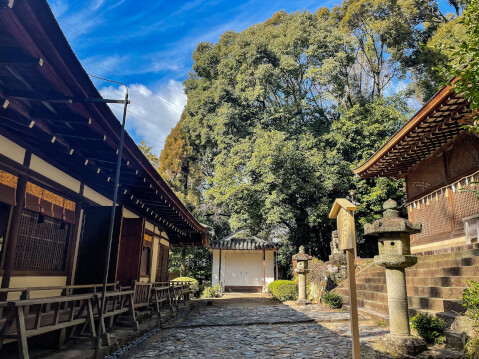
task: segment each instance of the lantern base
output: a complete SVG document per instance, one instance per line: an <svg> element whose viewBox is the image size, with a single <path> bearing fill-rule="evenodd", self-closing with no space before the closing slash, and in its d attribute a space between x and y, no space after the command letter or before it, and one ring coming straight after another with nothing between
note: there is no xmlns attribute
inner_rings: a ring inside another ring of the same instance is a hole
<svg viewBox="0 0 479 359"><path fill-rule="evenodd" d="M296 304L301 305L307 305L312 303L308 300L304 299L298 299L296 302Z"/></svg>
<svg viewBox="0 0 479 359"><path fill-rule="evenodd" d="M407 336L398 336L387 334L382 337L376 344L376 349L387 353L391 355L405 355L403 354L414 356L426 350L427 346L424 340L420 338L415 337L411 335Z"/></svg>

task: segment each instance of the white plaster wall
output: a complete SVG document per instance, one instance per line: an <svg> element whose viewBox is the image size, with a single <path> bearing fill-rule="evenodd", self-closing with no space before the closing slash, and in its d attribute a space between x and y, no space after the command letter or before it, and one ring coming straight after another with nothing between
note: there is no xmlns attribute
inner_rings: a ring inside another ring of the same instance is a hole
<svg viewBox="0 0 479 359"><path fill-rule="evenodd" d="M270 283L274 281L275 272L274 263L274 251L266 251L266 271L265 269L266 277L266 288Z"/></svg>
<svg viewBox="0 0 479 359"><path fill-rule="evenodd" d="M67 276L12 276L10 282L10 288L37 287L64 286L66 285ZM36 298L48 297L61 295L61 290L49 290L45 291L31 291L31 299ZM20 293L10 293L8 296L8 300L16 300L20 298Z"/></svg>
<svg viewBox="0 0 479 359"><path fill-rule="evenodd" d="M147 221L145 221L145 228L153 232L154 232L154 225L151 223Z"/></svg>
<svg viewBox="0 0 479 359"><path fill-rule="evenodd" d="M224 287L230 285L239 285L236 283L229 283L229 278L232 278L232 272L242 273L247 272L248 283L243 282L245 286L251 285L258 286L263 286L263 271L262 250L255 251L223 250L221 252L221 269L222 291ZM274 251L266 251L265 256L265 286L274 281ZM213 252L212 267L212 286L218 285L219 281L218 273L219 261L219 250L214 248ZM236 265L229 262L228 258L235 258ZM241 262L241 267L236 268L239 262Z"/></svg>
<svg viewBox="0 0 479 359"><path fill-rule="evenodd" d="M81 192L80 191L80 181L79 181L53 166L40 158L33 154L32 154L30 166L30 169L52 180L77 193Z"/></svg>
<svg viewBox="0 0 479 359"><path fill-rule="evenodd" d="M0 154L1 154L13 160L18 163L23 164L26 150L22 147L13 142L6 138L0 135Z"/></svg>
<svg viewBox="0 0 479 359"><path fill-rule="evenodd" d="M162 238L160 238L160 243L169 247L169 241L166 240Z"/></svg>
<svg viewBox="0 0 479 359"><path fill-rule="evenodd" d="M123 217L126 218L131 218L136 219L140 217L134 213L126 208L123 208Z"/></svg>
<svg viewBox="0 0 479 359"><path fill-rule="evenodd" d="M98 205L103 206L112 206L113 201L103 196L97 192L85 185L83 195L88 199L94 202Z"/></svg>

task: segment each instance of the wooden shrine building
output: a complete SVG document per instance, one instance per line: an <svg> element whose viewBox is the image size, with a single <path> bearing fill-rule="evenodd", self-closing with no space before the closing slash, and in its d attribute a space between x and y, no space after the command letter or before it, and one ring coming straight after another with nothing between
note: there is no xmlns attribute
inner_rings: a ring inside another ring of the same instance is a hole
<svg viewBox="0 0 479 359"><path fill-rule="evenodd" d="M121 124L105 102L98 102L101 96L72 50L45 0L0 0L0 274L2 288L61 286L76 284L98 284L102 281ZM202 245L207 242L206 230L190 213L172 191L142 153L130 136L126 134L122 161L119 191L119 203L115 224L109 276L109 282L119 281L121 285L130 285L132 281L167 281L169 246Z"/></svg>
<svg viewBox="0 0 479 359"><path fill-rule="evenodd" d="M472 183L479 181L479 134L469 132L462 127L471 122L472 116L465 100L453 92L451 87L445 87L436 95L399 131L375 154L365 163L353 171L362 178L381 177L404 178L406 183L408 216L411 221L422 223L422 232L412 236L411 245L412 252L416 253L458 247L478 241L479 229L479 199L475 191L479 190L479 185Z"/></svg>

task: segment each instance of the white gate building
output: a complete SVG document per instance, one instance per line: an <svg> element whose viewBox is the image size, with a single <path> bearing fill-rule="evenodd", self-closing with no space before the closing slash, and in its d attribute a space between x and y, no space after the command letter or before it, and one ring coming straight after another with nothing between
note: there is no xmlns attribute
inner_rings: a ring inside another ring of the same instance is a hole
<svg viewBox="0 0 479 359"><path fill-rule="evenodd" d="M244 236L244 232L240 231L222 240L215 240L211 241L209 247L213 254L212 267L212 286L220 284L223 292L259 292L266 291L268 284L274 281L276 276L276 267L275 269L277 247L275 243L268 242L257 237L248 237Z"/></svg>

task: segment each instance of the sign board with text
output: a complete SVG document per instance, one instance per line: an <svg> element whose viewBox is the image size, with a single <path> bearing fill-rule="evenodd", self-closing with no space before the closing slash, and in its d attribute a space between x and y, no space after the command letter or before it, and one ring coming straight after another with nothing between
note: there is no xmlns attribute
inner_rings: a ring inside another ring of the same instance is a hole
<svg viewBox="0 0 479 359"><path fill-rule="evenodd" d="M354 212L357 208L355 205L346 199L336 199L334 203L330 213L329 218L337 220L337 225L339 244L339 250L352 249L355 247L356 237L355 231L354 216Z"/></svg>

